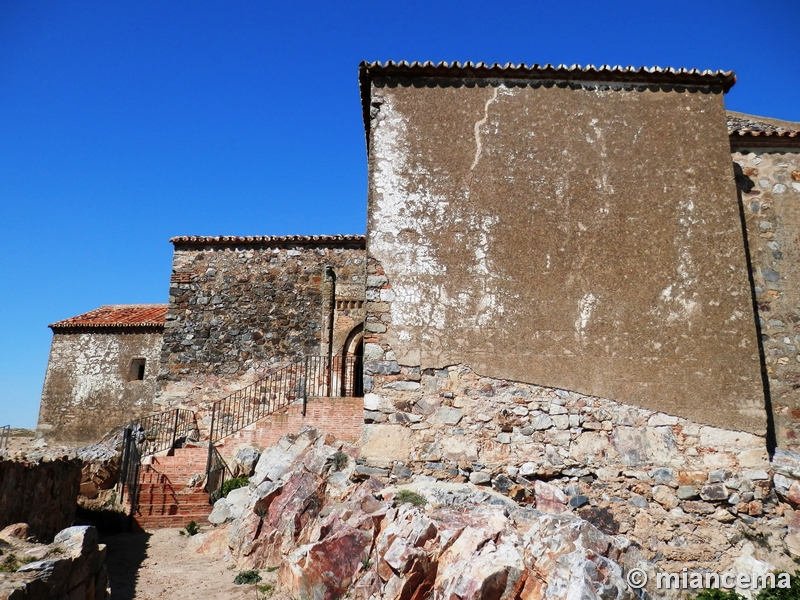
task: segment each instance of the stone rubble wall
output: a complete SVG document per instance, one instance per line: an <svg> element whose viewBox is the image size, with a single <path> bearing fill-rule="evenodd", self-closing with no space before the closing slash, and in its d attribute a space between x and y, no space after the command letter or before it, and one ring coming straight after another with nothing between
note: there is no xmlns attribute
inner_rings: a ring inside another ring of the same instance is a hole
<svg viewBox="0 0 800 600"><path fill-rule="evenodd" d="M22 461L0 460L0 528L16 523L28 523L30 530L30 534L42 541L49 540L60 530L72 524L75 518L79 491L82 475L82 461L78 459L57 459L33 463Z"/></svg>
<svg viewBox="0 0 800 600"><path fill-rule="evenodd" d="M733 158L755 185L751 191L742 194L743 205L753 277L778 447L800 451L800 304L798 296L800 292L800 185L800 153L795 153L764 150L746 153L734 152Z"/></svg>
<svg viewBox="0 0 800 600"><path fill-rule="evenodd" d="M106 546L98 543L98 531L92 526L70 527L59 532L51 545L32 544L16 537L27 530L23 522L0 531L0 539L4 542L5 556L13 555L23 563L15 572L5 573L0 583L0 600L107 600L111 595L105 562Z"/></svg>
<svg viewBox="0 0 800 600"><path fill-rule="evenodd" d="M49 441L60 441L90 443L96 441L112 428L124 424L136 416L152 412L162 338L161 330L136 332L83 331L69 332L56 331L53 337L44 385L37 427L37 433ZM144 380L131 378L131 360L145 358Z"/></svg>
<svg viewBox="0 0 800 600"><path fill-rule="evenodd" d="M255 243L238 246L190 245L176 244L168 311L158 377L157 403L164 408L179 405L191 407L210 403L248 385L265 374L268 369L290 361L296 356L320 354L327 317L324 313L326 285L325 268L332 265L339 284L364 285L364 249L357 244L338 247L322 244L295 245L276 247Z"/></svg>
<svg viewBox="0 0 800 600"><path fill-rule="evenodd" d="M373 360L366 363L365 421L359 473L402 484L414 481L468 482L506 494L518 502L542 504L542 483L554 488L546 501L572 511L608 534L622 534L663 568L762 568L766 565L791 570L789 556L800 556L800 481L775 472L767 454L765 438L747 433L717 428L662 413L563 390L482 377L463 365L425 371L389 360Z"/></svg>

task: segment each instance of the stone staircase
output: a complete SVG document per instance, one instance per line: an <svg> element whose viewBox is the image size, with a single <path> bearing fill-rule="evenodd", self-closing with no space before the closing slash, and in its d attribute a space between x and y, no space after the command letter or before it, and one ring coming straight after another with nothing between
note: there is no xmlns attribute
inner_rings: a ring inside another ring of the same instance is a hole
<svg viewBox="0 0 800 600"><path fill-rule="evenodd" d="M209 496L202 486L203 481L196 488L188 485L193 476L205 474L207 455L207 449L202 447L185 447L172 450L170 455L149 456L141 467L139 479L139 503L133 519L138 527L145 530L174 527L183 527L192 519L202 526L213 508L209 503Z"/></svg>

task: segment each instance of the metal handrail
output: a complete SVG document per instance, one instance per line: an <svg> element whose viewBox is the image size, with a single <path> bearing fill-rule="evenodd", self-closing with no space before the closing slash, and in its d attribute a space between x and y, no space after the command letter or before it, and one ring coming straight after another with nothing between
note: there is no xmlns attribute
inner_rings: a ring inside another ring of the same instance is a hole
<svg viewBox="0 0 800 600"><path fill-rule="evenodd" d="M118 497L121 505L127 492L132 516L137 508L139 487L138 482L142 457L174 448L177 443L190 439L197 430L195 412L185 409L171 409L173 410L143 416L126 425L123 430L122 462L118 486L119 490Z"/></svg>
<svg viewBox="0 0 800 600"><path fill-rule="evenodd" d="M292 364L281 367L255 382L212 404L208 456L206 469L207 481L207 491L212 492L210 485L214 450L214 443L289 405L302 401L302 415L306 414L307 398L312 397L354 397L363 394L361 367L363 359L359 356L307 356L296 359Z"/></svg>
<svg viewBox="0 0 800 600"><path fill-rule="evenodd" d="M206 481L206 490L209 495L209 502L212 504L221 497L224 483L233 477L233 475L224 459L216 448L210 444L211 454L211 467L208 471Z"/></svg>

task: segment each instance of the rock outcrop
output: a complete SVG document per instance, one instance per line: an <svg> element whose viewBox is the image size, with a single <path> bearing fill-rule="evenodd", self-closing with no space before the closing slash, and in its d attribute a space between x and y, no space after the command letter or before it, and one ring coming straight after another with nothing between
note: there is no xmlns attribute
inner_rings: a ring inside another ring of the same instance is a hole
<svg viewBox="0 0 800 600"><path fill-rule="evenodd" d="M66 598L70 600L105 600L111 596L105 564L106 546L98 543L98 534L96 528L86 526L66 528L57 534L52 544L44 545L30 542L25 539L28 529L27 524L19 523L7 527L0 532L0 559L4 573L0 585L0 600L50 600Z"/></svg>
<svg viewBox="0 0 800 600"><path fill-rule="evenodd" d="M314 429L305 429L262 454L248 488L242 488L216 503L212 520L222 525L198 542L202 551L229 551L242 568L263 568L280 565L279 580L289 595L303 599L332 600L348 594L355 599L381 598L411 600L436 597L470 599L520 598L524 600L589 598L632 599L637 597L625 581L624 570L633 566L652 570L638 549L622 537L609 535L570 512L564 494L542 481L533 496L542 498L538 506L523 506L497 492L468 483L421 481L398 487L386 487L379 480L356 469L353 449Z"/></svg>

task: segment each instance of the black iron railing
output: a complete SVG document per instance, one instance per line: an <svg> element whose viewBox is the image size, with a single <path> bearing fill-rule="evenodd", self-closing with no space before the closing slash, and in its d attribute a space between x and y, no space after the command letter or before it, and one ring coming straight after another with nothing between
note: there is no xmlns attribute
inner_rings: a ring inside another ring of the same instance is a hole
<svg viewBox="0 0 800 600"><path fill-rule="evenodd" d="M126 494L130 505L130 515L133 516L136 512L139 494L139 476L142 456L139 450L139 445L134 434L132 429L126 427L123 431L123 447L122 462L118 486L119 487L118 502L123 505Z"/></svg>
<svg viewBox="0 0 800 600"><path fill-rule="evenodd" d="M10 435L10 425L5 425L0 427L0 453L5 453L7 449Z"/></svg>
<svg viewBox="0 0 800 600"><path fill-rule="evenodd" d="M139 475L142 457L174 448L178 444L192 438L198 437L194 411L183 409L173 409L171 410L142 417L125 426L123 433L122 463L120 472L118 497L121 504L127 495L130 506L130 515L134 514L138 503Z"/></svg>
<svg viewBox="0 0 800 600"><path fill-rule="evenodd" d="M263 378L212 404L208 439L208 456L206 468L206 489L212 502L219 498L224 482L232 476L225 462L214 445L218 441L289 405L302 401L302 415L306 414L307 399L315 397L357 397L363 395L362 358L357 356L342 357L308 356L297 359L292 363L274 370ZM142 457L171 449L184 440L199 438L194 411L182 409L174 409L143 417L126 425L123 431L123 449L118 498L121 504L127 496L131 515L135 514L138 503L139 479Z"/></svg>
<svg viewBox="0 0 800 600"><path fill-rule="evenodd" d="M224 483L233 476L224 459L213 445L210 445L211 465L207 474L206 485L206 490L209 495L209 502L213 505L221 496Z"/></svg>
<svg viewBox="0 0 800 600"><path fill-rule="evenodd" d="M274 371L258 381L212 404L209 440L209 451L206 473L210 482L213 457L213 444L280 409L302 401L302 415L306 414L307 398L312 397L356 397L363 394L362 371L362 358L358 356L306 356Z"/></svg>

